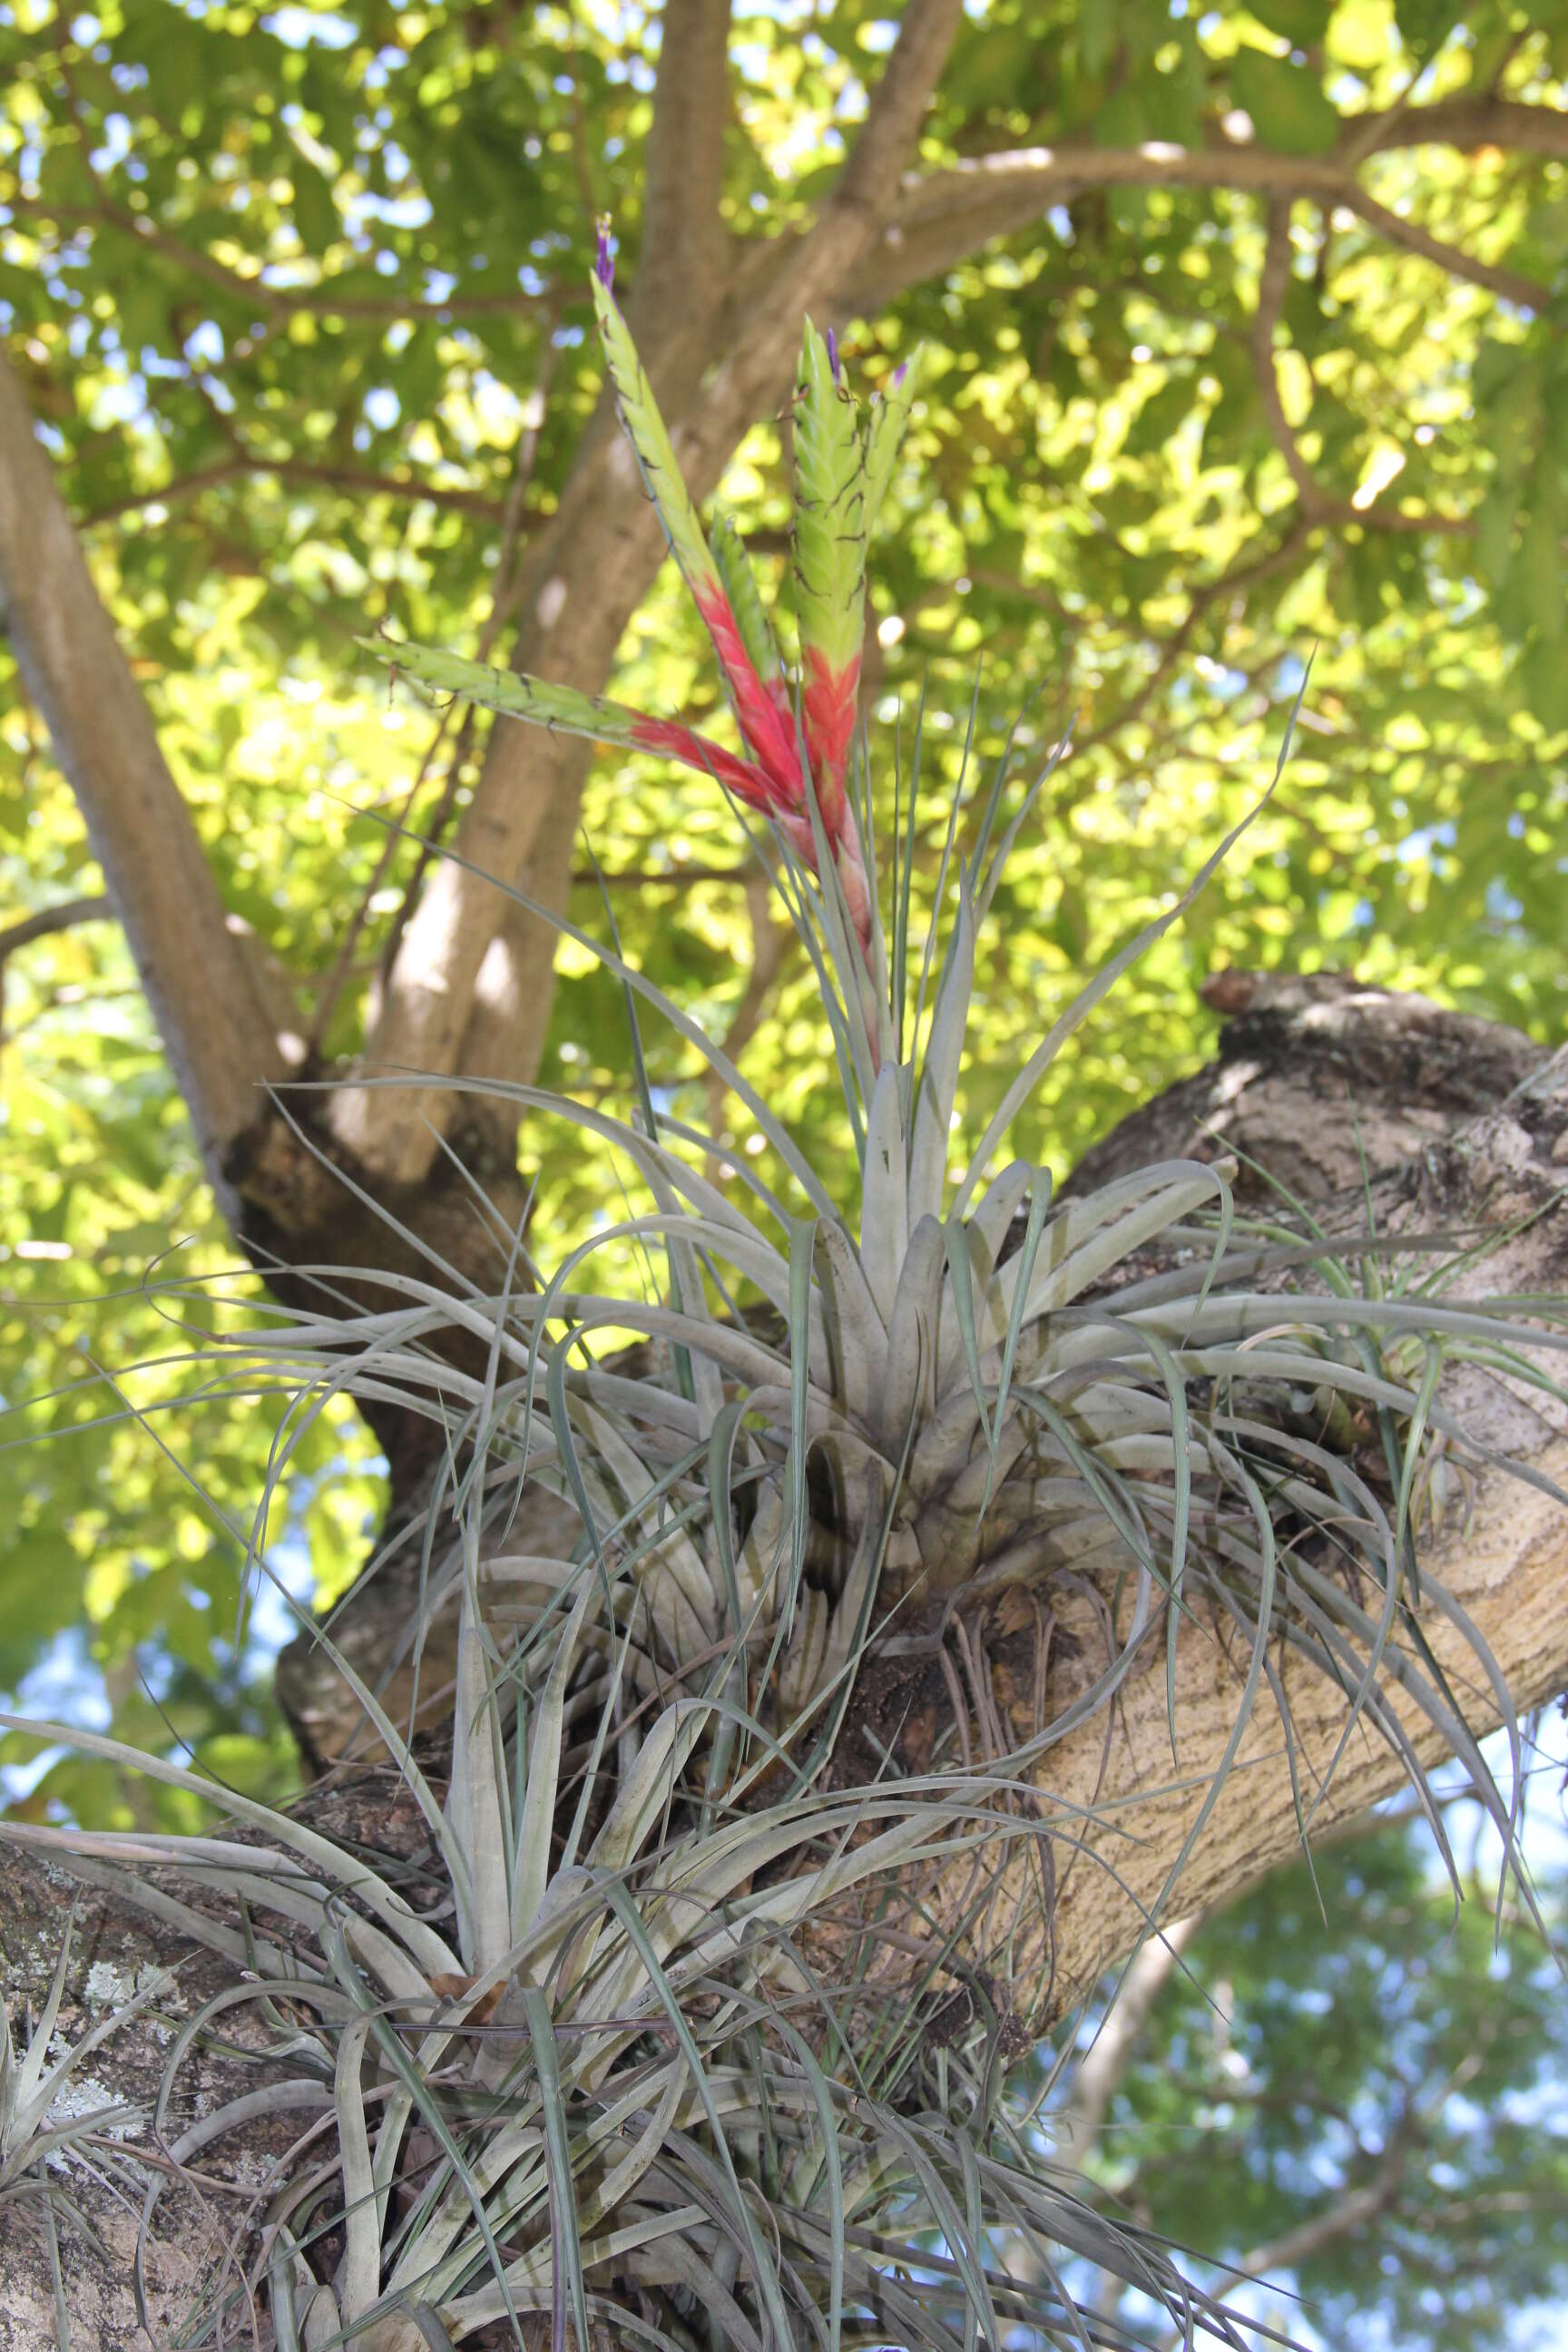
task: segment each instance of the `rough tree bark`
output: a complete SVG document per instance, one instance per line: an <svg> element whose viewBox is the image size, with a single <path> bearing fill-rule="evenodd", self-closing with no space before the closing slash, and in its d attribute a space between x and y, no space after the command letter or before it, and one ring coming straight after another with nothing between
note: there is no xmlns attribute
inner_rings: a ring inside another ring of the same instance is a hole
<svg viewBox="0 0 1568 2352"><path fill-rule="evenodd" d="M261 1087L284 1077L289 1065L239 937L229 927L205 855L161 751L147 706L120 648L112 623L98 593L15 375L0 356L0 600L26 682L46 720L74 789L195 1128L202 1156L231 1215L238 1205L222 1168L228 1144L262 1111ZM205 1003L205 1017L192 1019L192 1007Z"/></svg>
<svg viewBox="0 0 1568 2352"><path fill-rule="evenodd" d="M1513 1235L1484 1273L1485 1286L1563 1293L1568 1220L1559 1204L1568 1146L1568 1057L1548 1059L1514 1032L1342 982L1256 980L1229 973L1208 992L1233 1013L1217 1062L1134 1116L1092 1154L1082 1177L1194 1144L1194 1129L1268 1165L1332 1217L1368 1183L1380 1227L1483 1221ZM1073 2005L1135 1941L1148 1906L1164 1896L1170 1921L1234 1893L1295 1849L1299 1826L1279 1712L1260 1706L1224 1797L1173 1896L1163 1884L1232 1725L1242 1666L1220 1626L1184 1629L1177 1659L1176 1766L1173 1768L1160 1643L1113 1712L1049 1751L1037 1779L1039 1813L1054 1846L1055 1915L1037 1920L1013 1988L1038 2026ZM1527 1708L1568 1688L1568 1511L1500 1471L1485 1473L1423 1549L1423 1576L1445 1583L1490 1646L1516 1707ZM171 2328L195 2280L209 2273L224 2240L225 2180L254 2179L275 2144L237 2135L204 2157L208 2186L165 2199L151 2290L155 2329ZM843 1778L857 1778L860 1726L913 1768L950 1717L952 1685L930 1657L891 1643L865 1664L839 1755ZM1028 1730L1040 1659L1035 1619L1013 1601L973 1612L970 1737L976 1742ZM14 1853L0 1881L0 1936L12 2013L40 2002L71 1895L66 1880ZM73 2241L67 2293L81 2339L113 2352L148 2352L123 2274L132 2236L126 2213L88 2183L81 2195L113 2257L107 2269ZM197 2000L207 1967L96 1895L84 1906L71 1992L82 2014L91 2010L90 1968L127 1974L154 1958L181 1963L181 2006ZM1277 1662L1302 1786L1311 1796L1343 1729L1344 1696L1323 1678L1283 1655ZM50 2291L43 2251L18 2227L0 2238L0 2352L49 2342ZM1564 1435L1500 1390L1473 1379L1452 1391L1473 1432L1556 1475L1568 1473ZM1370 1732L1350 1742L1317 1821L1327 1831L1396 1786L1403 1767ZM1049 1597L1058 1625L1041 1690L1048 1718L1095 1670L1103 1624ZM395 1844L408 1826L392 1774L327 1781L310 1802L351 1814L356 1836ZM1477 1725L1496 1721L1500 1696L1479 1677L1473 1654L1435 1614L1424 1630ZM153 2036L133 2028L94 2060L97 2086L107 2095L132 2093L162 2054ZM935 1926L967 1898L967 1874L927 1890ZM1395 1694L1394 1700L1417 1752L1434 1761L1442 1741ZM1029 1900L1016 1872L1011 1897ZM1089 1806L1103 1824L1084 1833Z"/></svg>

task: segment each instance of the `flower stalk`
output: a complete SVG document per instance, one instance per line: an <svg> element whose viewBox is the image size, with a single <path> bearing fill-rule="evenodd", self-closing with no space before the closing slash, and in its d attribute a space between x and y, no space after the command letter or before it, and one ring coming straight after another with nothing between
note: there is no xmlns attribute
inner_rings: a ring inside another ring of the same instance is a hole
<svg viewBox="0 0 1568 2352"><path fill-rule="evenodd" d="M913 377L906 364L868 415L847 387L835 341L806 321L794 411L795 516L792 551L800 668L792 678L740 538L725 517L705 533L614 289L614 262L607 222L601 220L592 288L599 332L616 406L682 577L708 632L742 747L739 754L679 719L658 718L552 684L412 646L378 643L367 648L426 689L454 692L511 718L664 756L707 773L776 830L791 856L823 883L825 858L864 957L870 955L874 921L864 845L847 789L861 681L868 529L882 501L913 402Z"/></svg>

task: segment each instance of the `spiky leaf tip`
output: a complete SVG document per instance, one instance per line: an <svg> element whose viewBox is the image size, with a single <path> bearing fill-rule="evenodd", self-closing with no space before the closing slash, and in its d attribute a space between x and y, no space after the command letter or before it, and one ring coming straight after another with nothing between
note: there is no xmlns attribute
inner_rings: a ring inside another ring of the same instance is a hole
<svg viewBox="0 0 1568 2352"><path fill-rule="evenodd" d="M398 640L362 638L357 641L371 656L427 694L450 694L507 717L607 746L644 751L674 759L722 782L748 805L772 815L789 803L776 784L754 761L741 758L682 723L653 718L604 698L588 696L568 687Z"/></svg>
<svg viewBox="0 0 1568 2352"><path fill-rule="evenodd" d="M710 546L747 655L770 694L773 694L775 682L784 685L784 666L774 634L751 563L732 520L725 514L716 515L710 532Z"/></svg>
<svg viewBox="0 0 1568 2352"><path fill-rule="evenodd" d="M733 712L751 753L771 779L781 800L805 801L792 726L784 723L780 702L764 687L680 470L666 427L626 321L608 285L595 273L593 290L605 355L622 420L679 566L712 641Z"/></svg>
<svg viewBox="0 0 1568 2352"><path fill-rule="evenodd" d="M868 533L874 528L890 482L900 447L912 411L923 354L920 348L895 370L886 388L872 404L866 435L866 527Z"/></svg>
<svg viewBox="0 0 1568 2352"><path fill-rule="evenodd" d="M805 326L795 415L795 569L801 648L805 736L826 822L836 837L843 824L843 782L853 737L864 625L866 508L863 437L858 405L839 380L835 352L809 320Z"/></svg>
<svg viewBox="0 0 1568 2352"><path fill-rule="evenodd" d="M609 283L596 269L593 282L593 294L603 349L622 422L635 452L673 552L688 585L699 601L723 596L719 573L635 344Z"/></svg>

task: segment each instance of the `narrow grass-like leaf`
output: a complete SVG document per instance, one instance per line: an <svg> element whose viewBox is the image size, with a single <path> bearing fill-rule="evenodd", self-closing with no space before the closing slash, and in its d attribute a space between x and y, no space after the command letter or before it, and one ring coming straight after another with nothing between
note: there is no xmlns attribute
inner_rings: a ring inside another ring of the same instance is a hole
<svg viewBox="0 0 1568 2352"><path fill-rule="evenodd" d="M553 2352L564 2352L568 2299L578 2347L591 2344L583 2276L583 2251L579 2232L565 2096L558 2059L554 2026L544 1993L536 1987L524 1990L525 2011L538 2079L548 2159L551 2214Z"/></svg>

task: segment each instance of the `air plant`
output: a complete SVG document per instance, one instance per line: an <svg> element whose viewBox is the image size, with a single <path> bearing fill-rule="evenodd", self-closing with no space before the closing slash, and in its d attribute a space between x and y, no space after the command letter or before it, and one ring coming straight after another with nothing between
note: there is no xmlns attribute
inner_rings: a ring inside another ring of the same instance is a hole
<svg viewBox="0 0 1568 2352"><path fill-rule="evenodd" d="M854 397L831 340L806 326L795 411L794 671L730 527L704 534L615 298L603 242L594 292L610 381L673 551L710 635L742 748L539 681L403 644L374 649L419 687L703 771L748 814L820 981L857 1158L847 1201L719 1047L617 952L554 918L626 986L632 1116L516 1087L515 1102L616 1153L644 1203L522 1286L509 1273L491 1297L389 1275L381 1311L285 1315L232 1376L286 1384L302 1400L271 1478L332 1393L394 1398L443 1423L447 1454L425 1519L426 1611L459 1611L451 1778L443 1796L379 1701L315 1628L425 1814L433 1862L416 1885L296 1822L97 1737L33 1727L208 1796L251 1825L252 1843L9 1829L89 1877L153 1860L226 1895L231 1923L158 1892L160 1914L226 1952L300 2061L275 2097L331 2114L332 2138L258 2195L254 2273L268 2282L278 2344L416 2352L549 2311L554 2346L994 2346L1018 2326L1056 2345L1124 2341L1068 2291L1073 2256L1137 2283L1179 2328L1240 2343L1240 2324L1186 2284L1170 2257L1054 2172L1036 2119L1008 2101L1003 2061L1027 2042L1048 1931L1049 1874L1014 1871L1008 1904L989 1902L1012 1853L1081 1826L1008 1810L1061 1740L1105 1708L1151 1643L1163 1643L1173 1708L1177 1642L1239 1625L1248 1654L1230 1748L1170 1876L1173 1887L1239 1744L1274 1643L1294 1644L1346 1693L1346 1718L1403 1739L1380 1685L1388 1665L1467 1761L1507 1836L1515 1820L1440 1675L1399 1627L1446 1596L1416 1572L1413 1528L1434 1443L1459 1449L1432 1367L1460 1353L1526 1379L1565 1335L1538 1322L1520 1356L1517 1317L1392 1279L1368 1296L1344 1244L1237 1216L1227 1163L1168 1160L1058 1204L1044 1167L997 1157L1055 1056L1129 962L1174 921L1230 844L1025 1054L964 1169L948 1167L981 926L1065 741L1011 802L1011 755L950 809L930 935L913 937L919 762L882 836L857 707L868 539L919 381L907 371L867 410ZM937 1643L960 1601L1091 1575L1111 1598L1104 1668L1011 1754L939 1750L928 1770L836 1784L836 1746L868 1651L910 1628ZM786 1173L788 1200L742 1167L748 1211L702 1171L706 1140L655 1100L643 1061L637 1005L665 1018L747 1107ZM886 1927L911 1914L922 1874L959 1856L979 1863L977 1900L892 1966ZM1385 1480L1321 1434L1341 1400L1384 1432ZM572 1504L581 1534L558 1555L528 1547L529 1486ZM595 1286L593 1259L628 1247L647 1253L647 1295ZM1005 2277L988 2233L1009 2228L1033 2242L1037 2285ZM455 1322L486 1343L482 1374L428 1345ZM595 1349L629 1328L647 1343L635 1368ZM204 2011L171 2057L171 2077L209 2021Z"/></svg>
<svg viewBox="0 0 1568 2352"><path fill-rule="evenodd" d="M742 749L738 754L677 720L655 718L530 677L486 671L437 651L400 646L395 658L404 674L432 689L471 694L507 714L606 744L658 753L709 774L774 827L807 871L816 873L823 856L834 866L857 937L868 944L872 919L861 840L850 815L847 783L857 722L864 614L866 543L890 478L916 388L910 370L900 367L867 423L844 383L834 340L806 326L795 411L796 516L793 551L801 672L792 685L742 547L727 518L705 534L614 292L608 232L601 224L594 293L606 368L625 426L681 575L710 638Z"/></svg>
<svg viewBox="0 0 1568 2352"><path fill-rule="evenodd" d="M0 2216L21 2213L37 2223L45 2240L53 2281L58 2352L71 2352L58 2225L63 2217L95 2248L99 2242L69 2185L71 2172L101 2178L100 2168L117 2168L119 2142L138 2129L146 2119L140 2107L110 2097L96 2098L85 2077L71 2081L85 2060L152 2003L168 1996L174 1979L158 1969L125 2000L113 2004L73 2042L55 2053L54 2046L66 1987L77 1914L72 1908L45 2003L20 2052L16 2048L6 2003L0 1999Z"/></svg>

